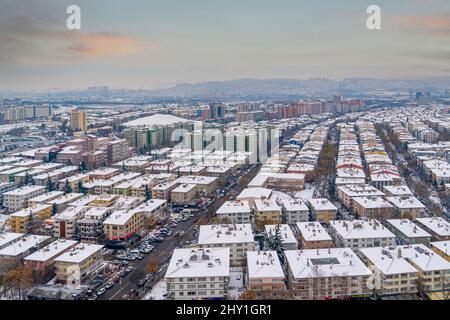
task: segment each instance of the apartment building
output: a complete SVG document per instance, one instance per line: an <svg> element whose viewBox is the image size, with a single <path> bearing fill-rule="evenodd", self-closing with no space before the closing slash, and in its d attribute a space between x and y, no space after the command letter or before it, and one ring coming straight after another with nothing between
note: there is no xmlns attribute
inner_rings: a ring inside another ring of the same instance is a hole
<svg viewBox="0 0 450 320"><path fill-rule="evenodd" d="M144 226L144 214L138 213L131 211L118 210L113 212L112 214L103 221L104 233L108 240L126 240L137 233L143 230Z"/></svg>
<svg viewBox="0 0 450 320"><path fill-rule="evenodd" d="M252 290L256 292L257 298L262 299L284 299L287 295L287 290L285 282L285 275L276 251L249 251L247 254L247 289Z"/></svg>
<svg viewBox="0 0 450 320"><path fill-rule="evenodd" d="M386 197L386 200L394 206L396 214L398 217L406 219L414 219L423 217L426 209L425 205L416 198L410 195L411 196L400 196Z"/></svg>
<svg viewBox="0 0 450 320"><path fill-rule="evenodd" d="M149 218L155 222L162 221L168 216L167 204L167 200L155 199L151 199L141 204L137 207L129 211L136 213L142 213L145 218Z"/></svg>
<svg viewBox="0 0 450 320"><path fill-rule="evenodd" d="M384 193L372 186L368 185L362 185L353 184L341 186L337 188L337 194L339 199L343 205L350 209L353 209L353 199L357 197L370 197L372 196L377 197L384 196Z"/></svg>
<svg viewBox="0 0 450 320"><path fill-rule="evenodd" d="M54 262L55 258L59 256L76 245L77 241L63 239L59 239L55 241L44 247L25 257L23 261L25 265L30 265L35 272L40 272L47 279L54 275Z"/></svg>
<svg viewBox="0 0 450 320"><path fill-rule="evenodd" d="M395 214L394 206L380 197L374 196L368 197L359 197L353 198L354 207L354 211L358 217L362 218L379 219L389 219L394 218Z"/></svg>
<svg viewBox="0 0 450 320"><path fill-rule="evenodd" d="M405 244L417 244L421 243L427 245L430 243L432 235L421 228L409 219L386 219L386 225L397 237L400 240Z"/></svg>
<svg viewBox="0 0 450 320"><path fill-rule="evenodd" d="M331 237L323 226L319 222L315 221L316 222L300 222L296 223L297 227L299 230L301 245L301 249L316 249L329 248L333 247L333 242Z"/></svg>
<svg viewBox="0 0 450 320"><path fill-rule="evenodd" d="M26 235L22 233L6 232L0 232L0 250L19 240L23 237Z"/></svg>
<svg viewBox="0 0 450 320"><path fill-rule="evenodd" d="M434 241L443 241L450 240L450 223L442 218L440 217L430 217L426 218L416 218L415 220L425 231L429 232L432 236Z"/></svg>
<svg viewBox="0 0 450 320"><path fill-rule="evenodd" d="M78 220L75 227L79 230L80 240L84 242L95 243L100 240L104 238L104 231L102 223L109 215L113 209L111 208L96 207L92 207L84 213L84 217Z"/></svg>
<svg viewBox="0 0 450 320"><path fill-rule="evenodd" d="M45 193L46 188L42 186L23 186L25 187L18 188L8 192L4 193L4 207L10 212L16 211L21 209L27 206L28 200L38 196Z"/></svg>
<svg viewBox="0 0 450 320"><path fill-rule="evenodd" d="M281 239L282 244L284 250L294 250L298 249L298 242L293 232L288 224L280 224L278 225L265 225L265 229L267 237L271 237L275 236L278 232Z"/></svg>
<svg viewBox="0 0 450 320"><path fill-rule="evenodd" d="M386 295L403 294L416 294L418 291L418 280L419 274L418 270L414 267L403 257L401 248L387 247L377 247L373 248L364 248L360 250L362 258L366 265L372 268L376 276L375 278L374 287L375 293L380 296Z"/></svg>
<svg viewBox="0 0 450 320"><path fill-rule="evenodd" d="M162 182L151 189L152 196L152 200L153 199L171 200L171 197L172 191L180 184L176 181L168 181L166 182Z"/></svg>
<svg viewBox="0 0 450 320"><path fill-rule="evenodd" d="M192 201L196 197L197 191L197 186L193 184L181 184L171 191L171 201L176 204L186 204Z"/></svg>
<svg viewBox="0 0 450 320"><path fill-rule="evenodd" d="M260 172L249 182L248 187L251 188L256 187L273 189L283 191L299 191L304 189L305 174L286 173L264 172Z"/></svg>
<svg viewBox="0 0 450 320"><path fill-rule="evenodd" d="M31 229L33 222L38 220L42 221L51 217L52 213L52 205L40 204L35 206L26 208L13 213L9 215L9 222L10 228L12 232L23 233L28 233Z"/></svg>
<svg viewBox="0 0 450 320"><path fill-rule="evenodd" d="M230 266L244 266L246 262L246 253L254 249L255 244L252 230L250 224L224 224L220 225L201 225L198 238L198 246L201 248L230 248Z"/></svg>
<svg viewBox="0 0 450 320"><path fill-rule="evenodd" d="M431 249L442 257L446 260L450 262L450 241L439 241L435 242L432 242L430 243Z"/></svg>
<svg viewBox="0 0 450 320"><path fill-rule="evenodd" d="M217 217L220 219L225 219L229 220L233 224L246 224L251 223L252 211L247 200L236 200L234 201L226 201L216 212Z"/></svg>
<svg viewBox="0 0 450 320"><path fill-rule="evenodd" d="M48 244L51 241L49 236L31 235L27 235L12 243L0 250L0 259L5 258L19 260Z"/></svg>
<svg viewBox="0 0 450 320"><path fill-rule="evenodd" d="M77 221L83 218L85 212L89 210L89 207L85 206L68 206L65 210L58 214L53 217L53 232L54 232L53 236L57 238L74 239L76 238L78 233L77 226Z"/></svg>
<svg viewBox="0 0 450 320"><path fill-rule="evenodd" d="M69 285L79 285L82 280L98 268L99 268L103 261L102 252L102 248L105 246L93 244L80 243L55 259L56 275L56 280L57 282Z"/></svg>
<svg viewBox="0 0 450 320"><path fill-rule="evenodd" d="M384 186L383 189L386 195L386 196L391 197L412 196L414 194L413 193L407 186L401 185L399 186Z"/></svg>
<svg viewBox="0 0 450 320"><path fill-rule="evenodd" d="M291 250L284 252L287 260L288 283L291 290L296 298L304 300L344 299L356 296L362 296L369 295L370 291L367 285L372 272L368 269L352 250L348 248L329 248L325 249Z"/></svg>
<svg viewBox="0 0 450 320"><path fill-rule="evenodd" d="M255 219L260 222L266 224L280 224L282 221L282 211L281 207L277 203L277 202L271 199L254 199L256 215Z"/></svg>
<svg viewBox="0 0 450 320"><path fill-rule="evenodd" d="M309 206L311 211L311 214L314 220L325 223L329 223L332 220L336 219L337 213L337 209L335 205L325 198L317 198L313 199L308 199Z"/></svg>
<svg viewBox="0 0 450 320"><path fill-rule="evenodd" d="M282 202L283 212L285 217L288 224L294 224L298 222L307 222L309 219L309 208L303 200L299 199L283 199Z"/></svg>
<svg viewBox="0 0 450 320"><path fill-rule="evenodd" d="M398 246L399 254L407 260L412 266L418 270L419 274L419 279L418 281L419 289L424 292L435 292L449 289L450 279L450 262L449 262L429 248L422 244L410 245Z"/></svg>
<svg viewBox="0 0 450 320"><path fill-rule="evenodd" d="M176 300L203 299L223 299L227 296L230 273L230 248L193 248L191 249L175 249L169 264L164 278L167 283L167 289L169 298Z"/></svg>
<svg viewBox="0 0 450 320"><path fill-rule="evenodd" d="M28 206L32 206L40 204L46 203L59 197L65 194L61 191L50 191L52 192L45 193L36 197L32 198L33 199L28 200Z"/></svg>
<svg viewBox="0 0 450 320"><path fill-rule="evenodd" d="M343 220L333 221L330 222L330 232L336 247L340 247L351 248L355 250L368 247L393 246L396 244L396 237L390 230L376 220L370 219L366 219L364 220L359 220L347 221Z"/></svg>

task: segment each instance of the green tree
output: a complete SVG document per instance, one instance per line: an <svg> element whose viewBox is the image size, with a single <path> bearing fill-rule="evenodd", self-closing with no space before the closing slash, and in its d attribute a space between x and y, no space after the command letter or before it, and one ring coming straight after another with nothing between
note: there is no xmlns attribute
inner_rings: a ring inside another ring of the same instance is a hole
<svg viewBox="0 0 450 320"><path fill-rule="evenodd" d="M47 191L50 192L55 190L55 188L54 184L50 178L51 177L48 177L47 182Z"/></svg>
<svg viewBox="0 0 450 320"><path fill-rule="evenodd" d="M52 215L55 215L58 211L58 209L56 203L53 203L52 208Z"/></svg>
<svg viewBox="0 0 450 320"><path fill-rule="evenodd" d="M66 178L65 183L63 190L65 194L73 193L72 192L72 188L70 184Z"/></svg>
<svg viewBox="0 0 450 320"><path fill-rule="evenodd" d="M79 180L77 184L77 188L79 193L81 193L85 194L86 191L81 180Z"/></svg>
<svg viewBox="0 0 450 320"><path fill-rule="evenodd" d="M149 190L148 185L145 185L145 191L144 189L145 195L146 202L147 201L151 199L151 194Z"/></svg>

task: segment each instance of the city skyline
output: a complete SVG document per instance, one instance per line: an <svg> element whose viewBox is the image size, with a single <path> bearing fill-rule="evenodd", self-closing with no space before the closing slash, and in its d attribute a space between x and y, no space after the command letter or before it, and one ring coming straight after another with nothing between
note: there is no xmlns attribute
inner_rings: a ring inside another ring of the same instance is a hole
<svg viewBox="0 0 450 320"><path fill-rule="evenodd" d="M0 4L0 43L0 89L27 90L76 89L94 86L153 89L184 83L196 83L206 81L220 81L245 78L260 79L286 78L293 79L326 78L338 80L351 77L386 78L416 78L449 76L450 72L450 49L448 42L450 31L450 3L439 0L417 1L376 1L381 8L382 30L370 31L366 28L366 8L373 3L369 1L348 1L344 4L322 2L313 4L305 1L285 1L276 4L265 1L239 3L235 0L224 3L217 1L193 1L186 3L179 1L132 1L125 4L118 1L76 1L81 9L81 31L66 30L66 8L74 1L34 1L22 2L3 0Z"/></svg>

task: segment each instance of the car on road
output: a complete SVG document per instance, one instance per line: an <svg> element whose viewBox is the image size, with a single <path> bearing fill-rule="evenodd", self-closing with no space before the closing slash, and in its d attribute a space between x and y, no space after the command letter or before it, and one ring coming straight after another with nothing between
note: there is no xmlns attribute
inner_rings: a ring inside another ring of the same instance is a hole
<svg viewBox="0 0 450 320"><path fill-rule="evenodd" d="M104 287L100 288L98 291L97 289L96 295L99 296L100 296L106 292L106 289Z"/></svg>
<svg viewBox="0 0 450 320"><path fill-rule="evenodd" d="M95 294L94 294L90 296L88 300L95 300L99 297Z"/></svg>
<svg viewBox="0 0 450 320"><path fill-rule="evenodd" d="M127 273L131 272L134 268L133 266L129 266L125 269Z"/></svg>
<svg viewBox="0 0 450 320"><path fill-rule="evenodd" d="M110 281L105 285L105 289L109 289L113 287L114 286L114 282Z"/></svg>

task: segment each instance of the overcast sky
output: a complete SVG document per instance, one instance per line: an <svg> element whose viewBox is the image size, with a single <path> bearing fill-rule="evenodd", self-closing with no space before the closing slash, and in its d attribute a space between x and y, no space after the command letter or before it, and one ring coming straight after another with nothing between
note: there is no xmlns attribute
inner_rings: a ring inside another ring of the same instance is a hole
<svg viewBox="0 0 450 320"><path fill-rule="evenodd" d="M446 0L266 0L68 0L0 0L0 89L32 90L74 88L101 85L129 88L152 88L180 83L243 78L297 78L324 77L338 79L354 77L401 78L450 75L450 1ZM382 31L369 31L366 27L366 8L372 4L380 5L382 12ZM66 7L71 4L80 5L82 14L82 27L80 31L66 30Z"/></svg>

